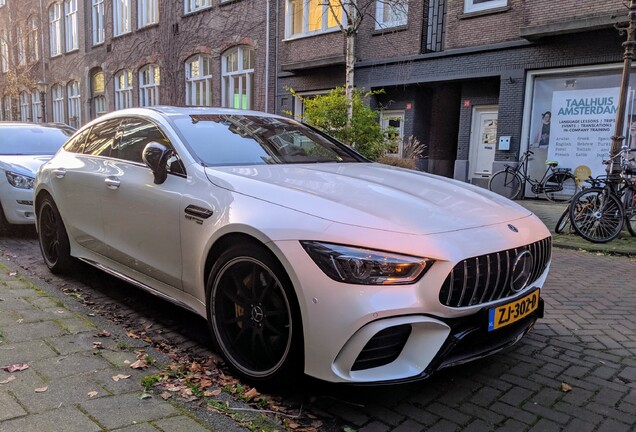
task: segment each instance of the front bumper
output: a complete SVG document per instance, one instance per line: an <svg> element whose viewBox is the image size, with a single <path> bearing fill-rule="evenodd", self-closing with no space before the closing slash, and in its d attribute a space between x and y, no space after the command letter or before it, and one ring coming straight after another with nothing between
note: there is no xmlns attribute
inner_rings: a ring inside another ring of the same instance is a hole
<svg viewBox="0 0 636 432"><path fill-rule="evenodd" d="M33 203L33 189L19 189L12 186L5 181L0 184L0 198L2 207L6 220L11 224L35 224L35 215Z"/></svg>

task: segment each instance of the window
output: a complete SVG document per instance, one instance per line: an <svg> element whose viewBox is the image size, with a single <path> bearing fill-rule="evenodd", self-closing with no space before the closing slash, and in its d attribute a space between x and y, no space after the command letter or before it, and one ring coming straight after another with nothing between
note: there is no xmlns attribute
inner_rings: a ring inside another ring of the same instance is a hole
<svg viewBox="0 0 636 432"><path fill-rule="evenodd" d="M465 13L481 11L506 6L508 0L465 0L464 7L464 11Z"/></svg>
<svg viewBox="0 0 636 432"><path fill-rule="evenodd" d="M92 128L86 128L81 132L77 135L65 143L63 147L65 151L75 153L83 153L84 144L88 135Z"/></svg>
<svg viewBox="0 0 636 432"><path fill-rule="evenodd" d="M84 154L89 154L95 156L109 156L112 148L116 145L117 133L121 120L119 119L111 119L98 124L92 127L91 131L85 144Z"/></svg>
<svg viewBox="0 0 636 432"><path fill-rule="evenodd" d="M30 119L30 94L26 92L21 92L19 97L20 103L20 120L23 121L29 121Z"/></svg>
<svg viewBox="0 0 636 432"><path fill-rule="evenodd" d="M0 7L4 6L6 4L6 0L0 0Z"/></svg>
<svg viewBox="0 0 636 432"><path fill-rule="evenodd" d="M11 97L7 95L3 99L4 121L9 121L13 120L12 106L12 102Z"/></svg>
<svg viewBox="0 0 636 432"><path fill-rule="evenodd" d="M324 32L338 29L342 19L343 13L341 0L329 0L328 2L323 0L287 0L286 17L286 37L301 36L316 33Z"/></svg>
<svg viewBox="0 0 636 432"><path fill-rule="evenodd" d="M113 22L113 30L114 36L116 36L131 32L131 0L113 0L113 13L114 17Z"/></svg>
<svg viewBox="0 0 636 432"><path fill-rule="evenodd" d="M4 30L0 35L0 68L3 73L9 71L9 48L6 33Z"/></svg>
<svg viewBox="0 0 636 432"><path fill-rule="evenodd" d="M160 129L152 123L142 119L132 118L125 121L122 137L116 151L110 156L133 162L143 163L142 156L143 150L147 144L154 141L170 147L170 143Z"/></svg>
<svg viewBox="0 0 636 432"><path fill-rule="evenodd" d="M17 48L17 62L20 67L26 64L26 49L24 36L21 27L17 26L15 32L16 30Z"/></svg>
<svg viewBox="0 0 636 432"><path fill-rule="evenodd" d="M55 3L50 6L49 11L49 20L50 42L50 56L53 57L62 54L61 27L61 3Z"/></svg>
<svg viewBox="0 0 636 432"><path fill-rule="evenodd" d="M118 110L132 107L132 93L133 89L132 80L132 71L128 70L121 70L115 76L115 80L114 84L115 90L115 109Z"/></svg>
<svg viewBox="0 0 636 432"><path fill-rule="evenodd" d="M158 23L159 18L158 13L158 0L138 0L138 27L141 28L153 24Z"/></svg>
<svg viewBox="0 0 636 432"><path fill-rule="evenodd" d="M222 60L222 106L227 107L243 109L252 109L253 105L253 86L254 66L253 51L250 47L244 46L239 46L230 50L223 55Z"/></svg>
<svg viewBox="0 0 636 432"><path fill-rule="evenodd" d="M51 92L52 100L53 122L61 123L65 123L64 104L64 93L63 88L61 84L57 84L52 87Z"/></svg>
<svg viewBox="0 0 636 432"><path fill-rule="evenodd" d="M31 96L31 103L32 121L40 123L43 122L42 113L42 108L40 92L38 90L34 90Z"/></svg>
<svg viewBox="0 0 636 432"><path fill-rule="evenodd" d="M211 61L209 56L203 55L195 55L186 61L186 105L195 106L212 106L212 88Z"/></svg>
<svg viewBox="0 0 636 432"><path fill-rule="evenodd" d="M104 0L92 0L92 36L93 46L104 42Z"/></svg>
<svg viewBox="0 0 636 432"><path fill-rule="evenodd" d="M98 71L93 74L91 82L91 87L93 107L94 118L95 118L107 112L106 102L105 95L105 79L103 71Z"/></svg>
<svg viewBox="0 0 636 432"><path fill-rule="evenodd" d="M159 105L159 99L160 71L158 65L147 65L139 71L139 104L141 107L148 106Z"/></svg>
<svg viewBox="0 0 636 432"><path fill-rule="evenodd" d="M39 59L39 24L38 20L36 16L31 16L28 21L27 25L28 29L27 43L28 47L28 59L30 63L37 62Z"/></svg>
<svg viewBox="0 0 636 432"><path fill-rule="evenodd" d="M407 25L408 5L408 0L376 0L376 29L379 29L404 25Z"/></svg>
<svg viewBox="0 0 636 432"><path fill-rule="evenodd" d="M66 52L70 52L79 48L78 31L77 0L65 0L64 4L65 18L65 39L66 43L65 46Z"/></svg>
<svg viewBox="0 0 636 432"><path fill-rule="evenodd" d="M186 14L202 9L206 8L211 6L211 0L184 0L184 13Z"/></svg>
<svg viewBox="0 0 636 432"><path fill-rule="evenodd" d="M392 146L387 151L388 154L395 155L399 157L403 157L404 124L405 116L405 111L382 111L380 117L380 124L382 129L386 134Z"/></svg>
<svg viewBox="0 0 636 432"><path fill-rule="evenodd" d="M69 125L77 129L81 124L81 101L79 83L78 81L72 81L67 84L67 104Z"/></svg>

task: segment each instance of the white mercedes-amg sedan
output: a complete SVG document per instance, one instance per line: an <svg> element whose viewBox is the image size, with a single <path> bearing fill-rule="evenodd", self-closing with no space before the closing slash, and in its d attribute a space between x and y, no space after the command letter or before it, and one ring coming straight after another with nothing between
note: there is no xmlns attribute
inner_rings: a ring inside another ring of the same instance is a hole
<svg viewBox="0 0 636 432"><path fill-rule="evenodd" d="M426 173L390 167L368 161L353 150L318 131L287 118L258 112L203 108L154 107L119 111L99 117L79 130L37 174L35 193L37 226L43 258L52 272L66 272L77 258L207 318L218 351L238 374L254 382L282 383L302 373L331 382L356 383L398 382L425 378L437 370L492 354L517 342L543 314L541 291L550 264L551 238L548 230L530 211L487 190Z"/></svg>

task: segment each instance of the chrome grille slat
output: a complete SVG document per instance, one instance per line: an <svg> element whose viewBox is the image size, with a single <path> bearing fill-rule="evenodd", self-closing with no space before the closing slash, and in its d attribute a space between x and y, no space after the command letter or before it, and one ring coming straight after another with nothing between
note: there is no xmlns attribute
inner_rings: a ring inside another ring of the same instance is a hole
<svg viewBox="0 0 636 432"><path fill-rule="evenodd" d="M510 287L510 283L513 264L518 254L527 249L533 256L533 266L530 273L530 284L534 283L544 272L551 257L551 238L549 237L526 246L492 253L466 259L456 265L448 275L440 291L439 298L441 303L450 307L463 307L477 305L506 298L514 294Z"/></svg>

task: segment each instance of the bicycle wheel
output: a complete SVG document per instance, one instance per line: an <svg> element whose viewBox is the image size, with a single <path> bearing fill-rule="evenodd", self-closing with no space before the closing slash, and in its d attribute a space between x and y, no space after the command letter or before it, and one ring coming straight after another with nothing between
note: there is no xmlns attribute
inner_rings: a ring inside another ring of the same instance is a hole
<svg viewBox="0 0 636 432"><path fill-rule="evenodd" d="M554 173L548 176L543 186L543 190L546 197L549 201L556 202L569 202L572 198L579 190L578 184L574 176L570 174Z"/></svg>
<svg viewBox="0 0 636 432"><path fill-rule="evenodd" d="M604 243L612 240L620 234L624 223L624 210L621 202L615 196L605 189L599 188L592 188L581 191L574 196L570 205L570 221L577 234L589 241L595 243Z"/></svg>
<svg viewBox="0 0 636 432"><path fill-rule="evenodd" d="M568 225L570 225L569 214L569 212L570 214L569 207L564 210L559 218L555 227L555 233L559 234L563 233Z"/></svg>
<svg viewBox="0 0 636 432"><path fill-rule="evenodd" d="M520 177L516 172L512 171L503 170L497 172L491 176L488 186L489 190L497 193L509 199L514 199L520 194L522 182Z"/></svg>
<svg viewBox="0 0 636 432"><path fill-rule="evenodd" d="M629 187L625 192L624 198L625 218L625 222L627 229L631 235L636 237L636 202L635 191Z"/></svg>

